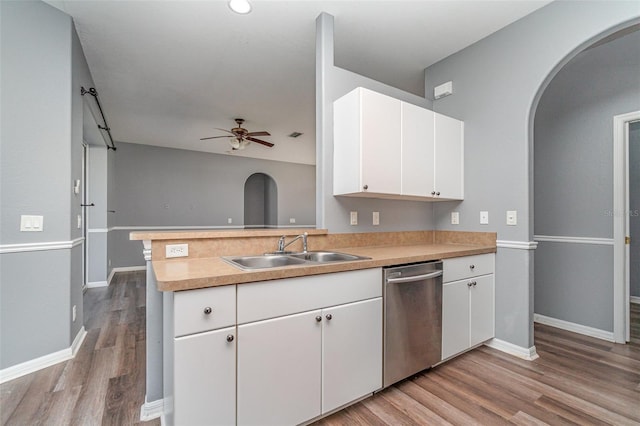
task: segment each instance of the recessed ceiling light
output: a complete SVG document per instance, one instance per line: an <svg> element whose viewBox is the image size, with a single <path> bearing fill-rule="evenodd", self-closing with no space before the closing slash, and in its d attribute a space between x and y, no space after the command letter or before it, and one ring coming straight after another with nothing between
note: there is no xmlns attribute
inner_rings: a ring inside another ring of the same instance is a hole
<svg viewBox="0 0 640 426"><path fill-rule="evenodd" d="M239 14L247 14L252 11L251 10L251 5L248 0L230 0L228 4L231 9L235 12Z"/></svg>

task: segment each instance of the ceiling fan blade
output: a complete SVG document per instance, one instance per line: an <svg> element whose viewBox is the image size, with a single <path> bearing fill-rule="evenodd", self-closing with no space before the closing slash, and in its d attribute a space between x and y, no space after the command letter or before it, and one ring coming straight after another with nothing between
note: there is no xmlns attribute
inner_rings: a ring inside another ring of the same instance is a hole
<svg viewBox="0 0 640 426"><path fill-rule="evenodd" d="M229 138L234 136L215 136L213 137L207 137L199 139L202 140L200 141L205 140L219 138Z"/></svg>
<svg viewBox="0 0 640 426"><path fill-rule="evenodd" d="M270 136L270 133L269 133L265 131L258 131L256 132L250 132L245 136Z"/></svg>
<svg viewBox="0 0 640 426"><path fill-rule="evenodd" d="M227 129L217 128L214 129L219 130L232 134L233 135L234 135L236 134L231 131Z"/></svg>
<svg viewBox="0 0 640 426"><path fill-rule="evenodd" d="M272 147L275 145L272 143L268 142L258 139L248 136L245 139L258 143L264 145L268 147Z"/></svg>

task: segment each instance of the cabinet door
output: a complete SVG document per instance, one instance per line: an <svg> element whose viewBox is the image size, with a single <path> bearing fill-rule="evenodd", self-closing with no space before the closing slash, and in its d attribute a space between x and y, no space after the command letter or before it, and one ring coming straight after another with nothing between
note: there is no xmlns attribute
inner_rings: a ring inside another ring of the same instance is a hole
<svg viewBox="0 0 640 426"><path fill-rule="evenodd" d="M464 161L463 148L464 144L463 133L463 122L441 114L435 113L434 123L435 145L435 190L440 193L439 197L449 199L463 199L463 169Z"/></svg>
<svg viewBox="0 0 640 426"><path fill-rule="evenodd" d="M236 334L236 327L230 327L224 329L176 338L174 344L174 417L176 425L234 425L236 418L235 401L236 389L236 343L235 338L230 343L227 338Z"/></svg>
<svg viewBox="0 0 640 426"><path fill-rule="evenodd" d="M360 140L361 146L361 185L368 187L367 192L391 194L400 194L401 186L400 178L401 174L401 102L402 101L361 88L361 136Z"/></svg>
<svg viewBox="0 0 640 426"><path fill-rule="evenodd" d="M313 311L238 326L237 397L238 425L295 425L319 415L321 411L321 349L322 323L315 320L322 314L320 310Z"/></svg>
<svg viewBox="0 0 640 426"><path fill-rule="evenodd" d="M322 414L326 413L382 387L382 298L377 298L364 301L323 309L323 327L322 350L323 361L322 376Z"/></svg>
<svg viewBox="0 0 640 426"><path fill-rule="evenodd" d="M402 130L401 191L402 195L421 196L431 197L434 189L434 112L402 101Z"/></svg>
<svg viewBox="0 0 640 426"><path fill-rule="evenodd" d="M464 280L443 284L442 329L442 360L463 351L469 347L469 292L468 281Z"/></svg>
<svg viewBox="0 0 640 426"><path fill-rule="evenodd" d="M487 340L494 337L495 300L494 293L494 275L492 274L471 279L477 284L472 286L469 293L470 297L470 337L469 346L474 346Z"/></svg>

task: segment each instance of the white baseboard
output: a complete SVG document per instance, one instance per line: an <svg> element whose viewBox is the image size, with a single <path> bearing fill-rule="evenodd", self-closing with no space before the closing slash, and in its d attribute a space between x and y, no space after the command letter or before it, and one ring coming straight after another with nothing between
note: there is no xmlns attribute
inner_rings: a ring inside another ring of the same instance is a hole
<svg viewBox="0 0 640 426"><path fill-rule="evenodd" d="M24 362L4 369L0 370L0 383L3 383L12 380L48 367L68 360L74 357L82 344L87 333L83 326L74 339L71 347Z"/></svg>
<svg viewBox="0 0 640 426"><path fill-rule="evenodd" d="M606 331L583 325L562 320L534 313L534 322L540 323L565 330L592 337L597 338L611 342L615 342L613 332Z"/></svg>
<svg viewBox="0 0 640 426"><path fill-rule="evenodd" d="M97 281L93 282L87 282L86 287L87 288L92 288L107 287L108 285L108 281Z"/></svg>
<svg viewBox="0 0 640 426"><path fill-rule="evenodd" d="M120 272L142 271L146 271L146 266L132 266L128 267L118 267L112 268L112 269L107 280L108 285L110 285L115 273Z"/></svg>
<svg viewBox="0 0 640 426"><path fill-rule="evenodd" d="M529 347L531 348L521 347L516 345L496 338L494 338L484 343L485 345L492 348L506 353L517 357L522 359L531 361L539 358L535 346Z"/></svg>
<svg viewBox="0 0 640 426"><path fill-rule="evenodd" d="M636 304L640 304L640 297L638 296L630 296L630 302Z"/></svg>
<svg viewBox="0 0 640 426"><path fill-rule="evenodd" d="M149 402L145 399L145 403L141 406L140 419L142 421L148 421L162 416L164 411L164 400L162 399Z"/></svg>

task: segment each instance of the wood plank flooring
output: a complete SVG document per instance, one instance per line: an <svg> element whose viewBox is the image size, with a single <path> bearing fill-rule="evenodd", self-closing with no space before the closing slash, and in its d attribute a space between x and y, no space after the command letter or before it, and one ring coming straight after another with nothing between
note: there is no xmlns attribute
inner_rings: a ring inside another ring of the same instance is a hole
<svg viewBox="0 0 640 426"><path fill-rule="evenodd" d="M112 284L107 288L88 289L84 296L84 312L87 335L75 358L0 385L0 419L2 425L159 425L159 418L149 422L139 422L140 410L145 394L145 271L116 274Z"/></svg>
<svg viewBox="0 0 640 426"><path fill-rule="evenodd" d="M495 425L508 424L531 425L603 425L640 425L640 343L619 345L536 324L535 342L540 358L532 362L519 359L487 347L481 347L420 375L400 383L318 422L317 426L350 425ZM85 315L88 334L76 358L0 385L0 420L2 425L159 425L159 419L141 424L138 419L145 392L145 272L118 273L110 288L89 289L85 295Z"/></svg>

